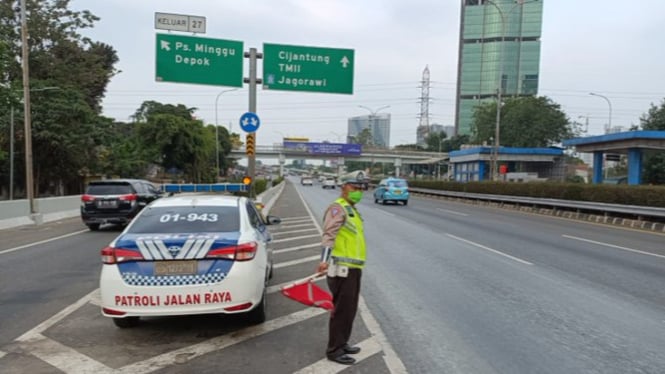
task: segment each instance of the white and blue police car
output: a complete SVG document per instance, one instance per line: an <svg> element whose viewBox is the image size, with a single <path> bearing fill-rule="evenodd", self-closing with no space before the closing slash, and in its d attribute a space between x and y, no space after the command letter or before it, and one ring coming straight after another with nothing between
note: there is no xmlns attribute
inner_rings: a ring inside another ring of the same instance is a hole
<svg viewBox="0 0 665 374"><path fill-rule="evenodd" d="M266 317L266 284L272 273L272 251L268 245L271 239L267 226L280 223L280 218L273 216L264 217L257 210L254 201L244 197L208 194L169 197L156 200L145 208L110 245L101 251L103 265L100 278L102 315L113 318L115 325L122 328L135 326L141 317L224 313L228 314L245 313L250 323L263 323Z"/></svg>

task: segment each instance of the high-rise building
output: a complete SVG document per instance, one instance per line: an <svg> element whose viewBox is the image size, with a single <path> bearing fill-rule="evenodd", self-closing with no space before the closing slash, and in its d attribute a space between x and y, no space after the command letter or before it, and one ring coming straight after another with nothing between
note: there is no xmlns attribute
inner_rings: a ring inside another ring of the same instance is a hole
<svg viewBox="0 0 665 374"><path fill-rule="evenodd" d="M370 145L377 147L389 147L390 143L390 114L384 113L380 113L378 114L352 117L348 119L348 125L347 142L351 142L351 138L355 138L365 129L369 129L371 137Z"/></svg>
<svg viewBox="0 0 665 374"><path fill-rule="evenodd" d="M503 97L536 95L538 90L543 0L462 0L461 13L455 127L455 134L470 134L473 113L476 106L489 101L496 101L500 80Z"/></svg>
<svg viewBox="0 0 665 374"><path fill-rule="evenodd" d="M428 136L432 134L440 133L445 132L445 127L453 127L451 126L445 126L438 124L433 124L429 126L419 126L417 129L417 142L416 144L422 147L426 147L427 145L426 141Z"/></svg>

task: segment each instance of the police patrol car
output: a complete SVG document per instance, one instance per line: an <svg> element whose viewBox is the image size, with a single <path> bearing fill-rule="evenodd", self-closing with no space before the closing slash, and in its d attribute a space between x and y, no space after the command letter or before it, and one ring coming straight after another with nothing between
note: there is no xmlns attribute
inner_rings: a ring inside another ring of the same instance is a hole
<svg viewBox="0 0 665 374"><path fill-rule="evenodd" d="M110 245L101 251L103 265L100 280L102 315L112 318L117 327L131 327L137 324L140 317L218 313L245 313L251 323L265 322L266 284L272 273L272 250L267 246L271 238L267 225L280 223L280 218L273 216L262 217L252 200L242 197L210 194L167 197L157 200L144 209Z"/></svg>

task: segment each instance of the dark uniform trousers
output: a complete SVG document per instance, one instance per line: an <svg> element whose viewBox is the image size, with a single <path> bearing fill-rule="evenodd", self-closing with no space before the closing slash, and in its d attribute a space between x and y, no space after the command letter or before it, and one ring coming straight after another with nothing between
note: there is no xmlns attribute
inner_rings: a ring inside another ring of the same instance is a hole
<svg viewBox="0 0 665 374"><path fill-rule="evenodd" d="M329 339L326 354L328 358L335 358L344 354L343 348L349 342L355 316L357 311L360 291L361 269L350 268L347 277L328 277L327 282L333 298L334 310L331 314L329 325Z"/></svg>

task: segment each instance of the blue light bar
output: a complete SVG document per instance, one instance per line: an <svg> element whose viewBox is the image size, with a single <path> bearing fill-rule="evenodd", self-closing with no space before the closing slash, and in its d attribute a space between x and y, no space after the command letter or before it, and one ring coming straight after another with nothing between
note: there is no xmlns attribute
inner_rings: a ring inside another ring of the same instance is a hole
<svg viewBox="0 0 665 374"><path fill-rule="evenodd" d="M241 183L221 183L217 184L163 184L161 187L161 191L169 193L192 192L244 192L248 191L248 186Z"/></svg>

